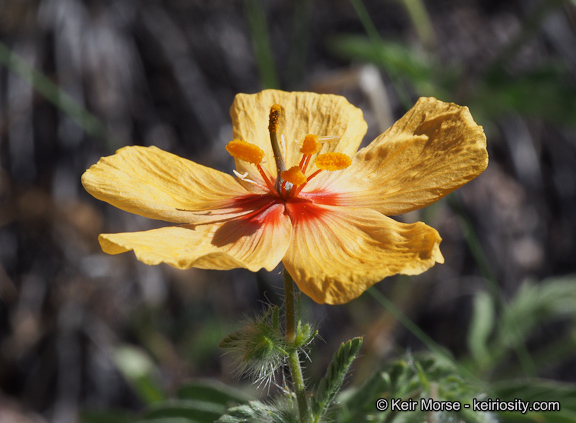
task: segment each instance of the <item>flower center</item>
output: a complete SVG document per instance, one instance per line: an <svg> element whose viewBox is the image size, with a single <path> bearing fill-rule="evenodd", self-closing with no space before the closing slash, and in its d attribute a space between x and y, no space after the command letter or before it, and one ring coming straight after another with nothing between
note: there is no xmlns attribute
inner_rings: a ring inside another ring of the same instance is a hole
<svg viewBox="0 0 576 423"><path fill-rule="evenodd" d="M259 186L286 200L296 197L311 179L323 171L334 171L344 169L351 165L351 158L345 154L337 152L326 153L317 155L314 163L318 169L307 177L306 171L313 156L319 152L322 146L322 142L330 141L339 138L332 136L319 136L310 134L305 136L301 143L300 152L302 156L298 165L287 169L278 137L280 117L282 109L280 105L276 104L271 107L268 127L278 175L273 184L272 178L260 164L265 156L264 151L255 145L243 140L233 140L227 144L226 149L231 156L254 165L263 179L265 186L255 181L247 179L247 174L241 175L236 172L234 173L243 180Z"/></svg>

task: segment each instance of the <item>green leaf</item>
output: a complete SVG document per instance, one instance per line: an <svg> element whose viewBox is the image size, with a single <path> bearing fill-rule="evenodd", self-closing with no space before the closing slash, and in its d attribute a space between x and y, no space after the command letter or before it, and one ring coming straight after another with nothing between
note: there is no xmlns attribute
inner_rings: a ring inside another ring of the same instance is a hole
<svg viewBox="0 0 576 423"><path fill-rule="evenodd" d="M165 396L160 386L157 381L157 370L156 366L150 357L144 351L130 346L126 345L118 348L114 351L114 362L119 370L133 387L144 402L150 404L163 400Z"/></svg>
<svg viewBox="0 0 576 423"><path fill-rule="evenodd" d="M536 327L551 319L562 317L567 318L576 316L576 277L573 275L561 278L546 279L537 284L529 281L524 283L503 311L503 314L497 326L497 335L491 345L491 349L494 363L500 361L504 355L517 346L525 343Z"/></svg>
<svg viewBox="0 0 576 423"><path fill-rule="evenodd" d="M474 301L472 321L470 326L468 340L468 346L472 356L478 365L483 368L490 363L491 357L488 348L488 339L494 327L495 315L494 303L490 295L483 291L479 291L476 295Z"/></svg>
<svg viewBox="0 0 576 423"><path fill-rule="evenodd" d="M336 396L341 387L350 367L362 345L363 339L359 337L341 344L340 348L334 355L325 375L320 382L317 388L316 395L312 399L312 408L314 415L318 418L324 415Z"/></svg>
<svg viewBox="0 0 576 423"><path fill-rule="evenodd" d="M241 423L256 422L258 418L258 422L268 421L272 422L273 420L266 418L274 414L274 410L270 407L258 401L251 401L250 403L228 409L225 415L222 415L217 421L217 423Z"/></svg>
<svg viewBox="0 0 576 423"><path fill-rule="evenodd" d="M81 413L80 419L81 423L132 423L134 420L134 416L125 412L113 411L85 411Z"/></svg>
<svg viewBox="0 0 576 423"><path fill-rule="evenodd" d="M162 418L146 420L141 420L136 423L200 423L196 420L194 420L182 417L165 417L167 418Z"/></svg>
<svg viewBox="0 0 576 423"><path fill-rule="evenodd" d="M245 390L235 389L231 387L214 380L203 380L199 381L195 381L183 386L178 389L177 396L181 399L205 401L225 406L229 406L233 404L242 404L255 399L252 395L248 395Z"/></svg>
<svg viewBox="0 0 576 423"><path fill-rule="evenodd" d="M142 420L147 422L151 420L162 418L186 418L198 423L212 423L222 415L226 410L225 406L211 402L195 400L170 400L165 402L155 404L150 407Z"/></svg>

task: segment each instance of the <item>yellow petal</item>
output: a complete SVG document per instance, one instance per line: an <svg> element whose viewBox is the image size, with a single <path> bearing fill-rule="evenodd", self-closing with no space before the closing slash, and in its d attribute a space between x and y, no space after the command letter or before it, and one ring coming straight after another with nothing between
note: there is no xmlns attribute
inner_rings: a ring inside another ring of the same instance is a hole
<svg viewBox="0 0 576 423"><path fill-rule="evenodd" d="M237 94L230 111L233 124L233 137L255 144L266 153L264 166L276 177L275 164L268 129L270 108L275 104L282 106L282 112L278 132L284 135L286 150L286 168L297 165L302 155L299 150L303 139L309 134L321 136L331 135L340 137L340 139L324 143L319 153L340 152L352 156L357 150L367 130L367 125L363 118L362 111L349 103L344 97L303 92L286 92L275 90L266 90L256 94ZM254 169L249 164L236 160L236 171L254 173ZM316 168L312 164L309 173Z"/></svg>
<svg viewBox="0 0 576 423"><path fill-rule="evenodd" d="M422 273L437 262L442 263L443 259L439 249L440 237L436 230L420 222L409 224L400 223L379 213L369 209L323 206L307 212L308 217L295 222L292 241L283 262L287 270L294 279L301 291L318 303L339 304L345 303L359 296L371 286L384 278L398 273L412 275Z"/></svg>
<svg viewBox="0 0 576 423"><path fill-rule="evenodd" d="M206 215L216 213L220 209L229 207L232 199L249 193L233 177L213 169L205 167L154 147L145 147L133 146L120 149L114 155L100 159L98 163L90 167L82 176L82 183L87 191L95 197L126 211L150 218L179 223L201 223L206 221Z"/></svg>
<svg viewBox="0 0 576 423"><path fill-rule="evenodd" d="M359 151L348 169L318 178L316 188L323 185L331 190L346 194L349 204L361 207L369 207L387 215L397 215L427 206L448 194L476 177L487 167L488 159L486 148L486 140L482 127L476 124L470 114L468 108L430 98L422 98L399 121L365 148Z"/></svg>
<svg viewBox="0 0 576 423"><path fill-rule="evenodd" d="M251 271L257 271L262 268L271 271L278 265L287 250L292 230L290 220L284 213L284 206L276 204L252 219L239 219L221 223L194 226L188 225L168 227L141 232L110 234L102 234L99 238L103 251L110 254L116 254L133 250L138 260L150 265L165 263L180 269L186 269L192 267L208 269L225 270L236 268L245 268Z"/></svg>

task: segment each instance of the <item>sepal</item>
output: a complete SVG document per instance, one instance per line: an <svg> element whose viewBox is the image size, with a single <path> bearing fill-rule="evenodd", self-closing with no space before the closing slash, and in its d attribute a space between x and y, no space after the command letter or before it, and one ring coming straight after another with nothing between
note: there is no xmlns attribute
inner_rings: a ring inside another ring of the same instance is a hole
<svg viewBox="0 0 576 423"><path fill-rule="evenodd" d="M288 354L286 344L278 323L278 307L270 307L265 313L245 322L240 329L228 335L220 342L219 346L226 350L226 354L230 355L235 363L237 376L247 376L253 378L256 383L268 385L272 381L277 370L284 365L285 359Z"/></svg>

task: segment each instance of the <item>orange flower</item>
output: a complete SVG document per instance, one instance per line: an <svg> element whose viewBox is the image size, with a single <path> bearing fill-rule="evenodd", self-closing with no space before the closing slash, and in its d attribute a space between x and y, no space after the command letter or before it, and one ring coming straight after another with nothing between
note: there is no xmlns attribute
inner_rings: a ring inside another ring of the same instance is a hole
<svg viewBox="0 0 576 423"><path fill-rule="evenodd" d="M152 265L164 262L178 268L230 269L240 267L255 271L264 268L271 271L281 262L303 292L319 303L341 304L356 298L373 284L392 274L419 274L443 259L439 249L440 237L437 231L421 222L406 224L387 218L429 205L476 177L486 168L488 160L484 132L473 120L467 108L430 98L421 98L407 114L365 148L357 151L367 127L360 110L339 96L267 90L253 95L237 94L231 109L234 140L226 148L236 159L236 177L208 168L153 147L127 147L93 165L82 177L83 186L94 196L128 212L179 224L143 232L100 235L99 240L104 252L115 254L133 250L140 261ZM277 141L275 155L271 139Z"/></svg>

